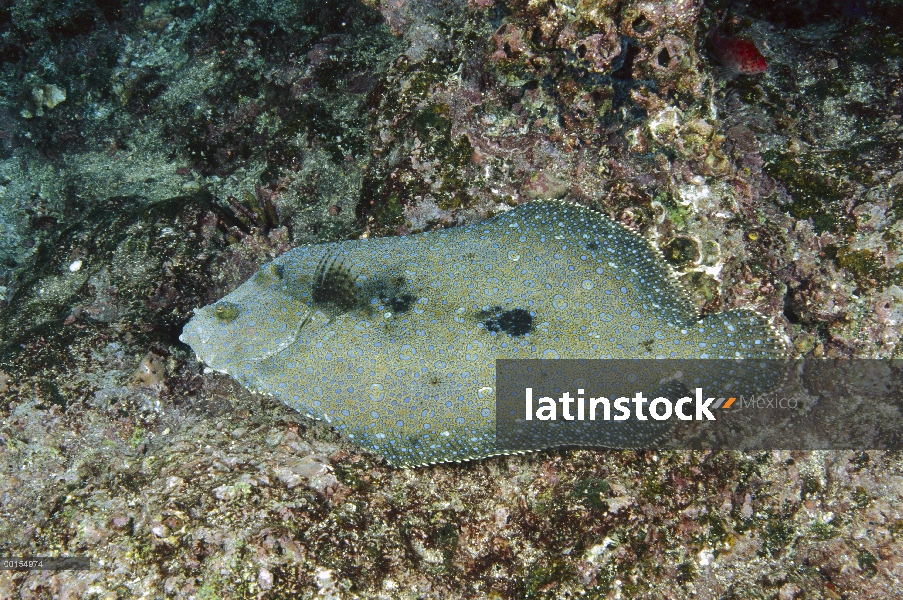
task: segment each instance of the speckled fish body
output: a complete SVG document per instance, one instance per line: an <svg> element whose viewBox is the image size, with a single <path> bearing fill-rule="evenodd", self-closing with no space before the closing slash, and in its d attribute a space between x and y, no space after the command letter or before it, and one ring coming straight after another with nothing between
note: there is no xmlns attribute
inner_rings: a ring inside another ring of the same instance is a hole
<svg viewBox="0 0 903 600"><path fill-rule="evenodd" d="M774 357L783 354L783 343L759 314L743 309L700 318L684 295L660 253L639 236L606 217L582 207L558 202L534 202L498 215L479 224L401 237L348 241L297 248L281 256L221 301L198 310L181 337L209 367L230 375L252 390L273 395L309 417L326 420L356 443L383 456L393 465L410 466L487 457L501 452L495 445L495 359L500 358L718 358Z"/></svg>

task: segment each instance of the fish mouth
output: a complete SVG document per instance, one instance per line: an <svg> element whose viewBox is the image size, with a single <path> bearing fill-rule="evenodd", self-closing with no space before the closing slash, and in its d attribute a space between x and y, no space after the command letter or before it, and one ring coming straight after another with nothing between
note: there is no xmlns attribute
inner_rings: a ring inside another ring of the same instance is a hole
<svg viewBox="0 0 903 600"><path fill-rule="evenodd" d="M231 374L237 372L240 366L263 361L291 346L297 340L301 330L311 317L312 311L286 294L279 294L272 289L266 291L268 297L278 301L284 309L275 313L262 310L264 305L257 300L259 290L237 290L215 304L198 309L192 319L185 326L178 339L192 348L199 360L215 371Z"/></svg>
<svg viewBox="0 0 903 600"><path fill-rule="evenodd" d="M179 339L183 343L189 346L194 352L198 360L217 371L222 372L226 372L222 369L218 368L214 366L216 355L210 342L212 337L211 332L203 324L205 307L196 312L195 316L185 325Z"/></svg>

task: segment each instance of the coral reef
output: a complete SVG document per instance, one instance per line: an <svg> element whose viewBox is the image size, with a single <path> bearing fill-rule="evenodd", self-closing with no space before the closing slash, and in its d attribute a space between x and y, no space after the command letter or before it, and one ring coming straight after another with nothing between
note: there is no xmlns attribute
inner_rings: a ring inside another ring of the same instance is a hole
<svg viewBox="0 0 903 600"><path fill-rule="evenodd" d="M299 244L411 233L473 222L538 198L562 198L594 208L633 228L663 250L704 315L740 307L758 308L806 356L899 358L903 315L903 144L902 9L890 0L855 2L532 0L260 0L246 1L12 0L0 6L0 458L0 555L88 555L91 570L0 572L0 597L529 597L880 598L900 596L903 466L898 454L875 452L664 452L563 450L410 471L391 469L377 456L359 453L330 429L202 367L178 337L193 310L225 296L272 258ZM764 54L769 69L754 76L721 77L706 34L725 20Z"/></svg>

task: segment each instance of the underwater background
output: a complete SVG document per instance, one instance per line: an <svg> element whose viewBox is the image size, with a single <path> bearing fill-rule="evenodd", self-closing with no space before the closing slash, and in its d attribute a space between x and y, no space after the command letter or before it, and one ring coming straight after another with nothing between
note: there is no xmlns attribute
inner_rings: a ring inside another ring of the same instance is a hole
<svg viewBox="0 0 903 600"><path fill-rule="evenodd" d="M277 256L300 245L408 234L472 224L526 202L555 199L582 204L634 229L661 250L702 315L747 307L765 315L800 357L900 358L903 315L903 3L890 0L717 1L555 0L292 0L274 1L2 0L0 12L0 556L90 556L88 571L1 571L0 597L43 598L374 598L889 598L903 595L903 460L898 452L857 451L761 452L561 450L402 470L268 396L251 393L226 375L208 372L179 337L195 310L223 298Z"/></svg>

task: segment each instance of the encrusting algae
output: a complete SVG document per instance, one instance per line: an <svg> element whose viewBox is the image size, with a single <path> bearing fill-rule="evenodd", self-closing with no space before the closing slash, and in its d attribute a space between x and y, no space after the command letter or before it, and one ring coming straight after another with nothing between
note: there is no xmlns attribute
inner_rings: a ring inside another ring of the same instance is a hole
<svg viewBox="0 0 903 600"><path fill-rule="evenodd" d="M272 395L311 418L326 420L356 443L385 457L392 465L411 466L481 458L501 453L495 442L495 360L510 358L774 358L784 356L784 342L760 314L743 308L701 318L685 296L661 253L634 232L589 209L556 201L537 201L518 207L479 224L407 236L348 241L295 248L264 267L246 283L215 304L199 309L180 336L210 368L230 375L252 390Z"/></svg>

